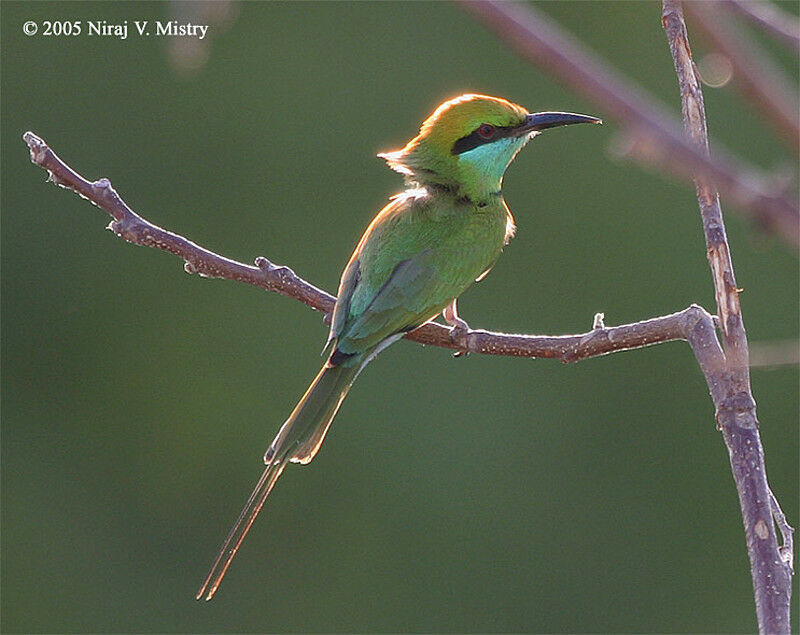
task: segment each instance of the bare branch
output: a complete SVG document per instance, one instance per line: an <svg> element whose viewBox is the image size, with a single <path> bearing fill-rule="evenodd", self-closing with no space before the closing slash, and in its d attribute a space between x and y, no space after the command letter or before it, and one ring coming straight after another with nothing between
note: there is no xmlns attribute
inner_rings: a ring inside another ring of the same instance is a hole
<svg viewBox="0 0 800 635"><path fill-rule="evenodd" d="M210 278L219 278L239 281L295 299L329 316L336 298L304 280L287 267L275 265L262 256L256 259L256 266L251 266L223 257L188 240L153 224L137 214L119 197L108 179L102 178L94 182L88 181L60 159L43 140L30 131L22 135L29 147L32 162L48 171L50 180L60 186L74 191L105 211L114 219L108 227L120 237L133 244L160 249L176 255L185 261L185 271ZM680 312L623 326L609 327L596 320L593 329L585 334L558 336L540 336L507 334L478 330L470 331L457 341L453 339L449 328L435 323L429 323L405 336L409 339L424 344L470 353L537 358L554 358L569 362L669 341L686 340L698 322L708 323L713 328L710 315L700 307L693 305Z"/></svg>
<svg viewBox="0 0 800 635"><path fill-rule="evenodd" d="M800 19L780 9L772 3L764 0L756 2L752 0L722 0L726 6L738 12L759 26L768 33L781 40L800 53Z"/></svg>
<svg viewBox="0 0 800 635"><path fill-rule="evenodd" d="M790 633L791 572L778 548L770 496L756 414L756 406L750 387L748 346L734 273L717 190L704 174L697 174L695 181L720 321L724 350L715 354L715 368L703 368L716 409L716 418L730 455L731 466L739 497L752 573L759 630L763 633ZM662 18L679 82L685 129L702 153L708 153L707 129L701 84L692 59L680 0L663 0Z"/></svg>
<svg viewBox="0 0 800 635"><path fill-rule="evenodd" d="M597 104L626 126L626 132L634 139L633 150L647 148L649 159L669 171L685 177L698 174L711 181L762 226L776 233L793 246L800 244L800 210L796 201L788 199L764 174L717 149L713 159L686 138L663 106L631 84L616 71L541 13L530 6L496 0L462 0L463 6L540 69L550 73Z"/></svg>
<svg viewBox="0 0 800 635"><path fill-rule="evenodd" d="M747 33L736 27L719 8L718 2L686 2L686 8L707 41L730 61L734 69L733 83L748 100L775 126L779 138L785 142L796 153L800 144L800 124L798 117L800 106L797 94L790 89L791 84Z"/></svg>

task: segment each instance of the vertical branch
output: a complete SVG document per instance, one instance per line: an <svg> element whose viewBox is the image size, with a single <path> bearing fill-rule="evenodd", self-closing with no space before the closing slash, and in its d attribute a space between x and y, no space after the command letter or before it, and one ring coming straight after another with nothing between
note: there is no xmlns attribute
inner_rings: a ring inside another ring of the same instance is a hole
<svg viewBox="0 0 800 635"><path fill-rule="evenodd" d="M741 315L741 308L718 193L715 186L706 178L698 175L695 179L696 189L713 281L725 352L729 367L746 373L748 362L747 340ZM679 0L665 0L663 20L667 32L680 87L682 112L685 130L705 155L709 155L707 128L701 83L694 64L683 19ZM740 378L743 383L741 388L749 391L749 375Z"/></svg>
<svg viewBox="0 0 800 635"><path fill-rule="evenodd" d="M722 336L724 353L716 357L713 367L703 368L716 409L716 418L729 452L732 470L739 496L753 581L759 630L763 633L788 633L790 628L791 572L778 548L771 495L767 482L755 404L750 387L748 346L737 288L718 195L715 186L702 175L696 175L695 182L714 287ZM680 0L663 0L662 22L666 31L680 87L684 125L686 131L704 153L708 154L707 130L701 85L692 58Z"/></svg>

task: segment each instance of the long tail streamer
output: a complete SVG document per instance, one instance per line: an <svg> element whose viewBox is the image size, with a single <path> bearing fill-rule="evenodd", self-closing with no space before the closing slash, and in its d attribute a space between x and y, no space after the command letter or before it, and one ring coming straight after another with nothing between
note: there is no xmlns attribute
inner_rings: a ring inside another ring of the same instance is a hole
<svg viewBox="0 0 800 635"><path fill-rule="evenodd" d="M205 601L211 600L215 594L238 550L278 479L286 466L286 462L275 455L259 479L253 491L221 548L196 596L199 601L205 594Z"/></svg>

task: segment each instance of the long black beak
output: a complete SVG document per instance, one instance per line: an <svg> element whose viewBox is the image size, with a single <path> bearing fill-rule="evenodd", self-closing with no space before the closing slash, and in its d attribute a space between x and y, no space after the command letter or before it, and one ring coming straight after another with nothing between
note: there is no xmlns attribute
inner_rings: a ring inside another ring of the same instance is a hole
<svg viewBox="0 0 800 635"><path fill-rule="evenodd" d="M529 114L526 118L524 122L514 130L515 136L520 136L527 133L539 131L555 127L574 124L585 123L602 124L602 120L592 116L580 114L563 112L541 112Z"/></svg>

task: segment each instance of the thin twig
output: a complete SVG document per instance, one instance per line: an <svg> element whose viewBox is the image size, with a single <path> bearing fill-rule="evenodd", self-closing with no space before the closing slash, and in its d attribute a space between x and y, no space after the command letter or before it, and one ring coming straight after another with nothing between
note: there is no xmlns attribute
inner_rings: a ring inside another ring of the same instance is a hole
<svg viewBox="0 0 800 635"><path fill-rule="evenodd" d="M748 0L722 0L726 6L736 11L750 20L768 33L783 41L800 53L800 19L780 9L772 3L765 0L758 1Z"/></svg>
<svg viewBox="0 0 800 635"><path fill-rule="evenodd" d="M745 32L730 21L717 2L686 2L686 9L706 40L729 60L733 68L733 84L751 104L762 112L767 121L773 124L781 140L787 144L792 151L797 152L800 144L800 123L798 116L800 105L797 94L790 88L790 82L770 60L761 48Z"/></svg>
<svg viewBox="0 0 800 635"><path fill-rule="evenodd" d="M88 181L62 161L43 140L30 131L22 135L29 147L32 162L48 171L50 180L60 186L74 191L108 213L113 219L108 228L132 244L160 249L176 255L185 261L185 271L210 278L220 278L239 281L295 299L329 316L335 302L334 297L302 279L287 267L275 265L263 257L256 258L256 266L247 265L216 254L183 237L156 226L137 214L119 197L108 179L102 178L94 182ZM608 327L596 319L593 329L585 334L557 336L514 335L473 329L460 338L453 339L449 328L431 322L405 336L409 339L421 343L469 353L536 358L554 358L566 362L574 362L601 355L676 340L686 340L697 330L698 324L705 324L713 334L712 317L699 306L693 305L677 313L622 326Z"/></svg>
<svg viewBox="0 0 800 635"><path fill-rule="evenodd" d="M718 368L710 369L706 375L716 409L716 418L729 452L731 465L739 496L752 574L758 623L761 633L790 633L791 572L778 548L761 443L759 437L755 403L750 386L748 346L734 273L717 191L704 175L697 174L695 181L715 293L724 347ZM687 132L702 152L708 152L707 130L701 85L691 54L680 0L663 0L662 18L679 82L684 123Z"/></svg>
<svg viewBox="0 0 800 635"><path fill-rule="evenodd" d="M498 0L461 0L464 7L522 55L542 70L555 76L600 106L611 116L626 126L626 132L636 141L629 146L634 153L646 152L646 158L670 172L689 178L699 173L711 181L763 227L774 232L793 245L800 245L800 208L766 175L717 148L713 159L686 138L665 107L629 82L614 69L540 12L530 6Z"/></svg>

